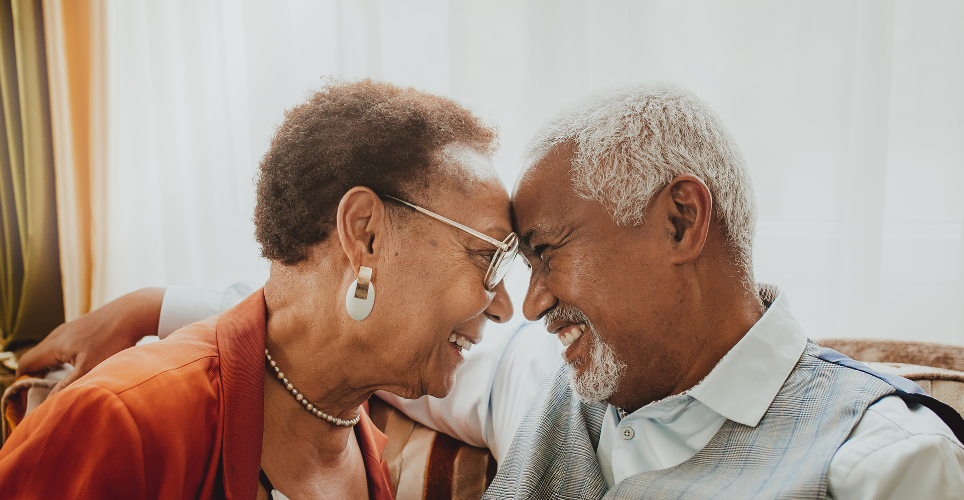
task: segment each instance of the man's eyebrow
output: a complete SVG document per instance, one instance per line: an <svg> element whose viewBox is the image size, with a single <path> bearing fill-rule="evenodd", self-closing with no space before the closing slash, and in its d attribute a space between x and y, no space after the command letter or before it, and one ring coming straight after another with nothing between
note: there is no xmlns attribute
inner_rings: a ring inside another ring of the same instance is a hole
<svg viewBox="0 0 964 500"><path fill-rule="evenodd" d="M550 227L540 224L539 224L525 232L520 238L521 244L527 247L532 247L531 242L532 238L538 238L549 239L566 231L569 225Z"/></svg>
<svg viewBox="0 0 964 500"><path fill-rule="evenodd" d="M541 232L544 232L544 226L538 225L528 230L520 236L520 241L522 245L527 247L531 247L531 239L536 236Z"/></svg>

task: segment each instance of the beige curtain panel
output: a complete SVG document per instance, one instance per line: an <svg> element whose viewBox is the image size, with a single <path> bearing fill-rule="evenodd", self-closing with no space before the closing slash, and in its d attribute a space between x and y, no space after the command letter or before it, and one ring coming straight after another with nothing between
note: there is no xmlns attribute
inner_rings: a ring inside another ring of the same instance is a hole
<svg viewBox="0 0 964 500"><path fill-rule="evenodd" d="M101 296L101 301L94 300L94 291L102 288L102 277L106 264L103 249L104 221L107 208L105 191L106 179L102 166L106 164L106 58L102 52L104 48L104 2L84 0L43 0L43 8L55 165L57 214L65 317L70 321L107 301ZM94 274L95 267L101 270L100 277Z"/></svg>
<svg viewBox="0 0 964 500"><path fill-rule="evenodd" d="M3 118L0 122L0 198L2 230L0 234L0 331L4 348L9 351L38 341L64 320L63 299L59 257L54 167L42 5L40 0L0 0L0 38L2 42L0 65L0 102Z"/></svg>

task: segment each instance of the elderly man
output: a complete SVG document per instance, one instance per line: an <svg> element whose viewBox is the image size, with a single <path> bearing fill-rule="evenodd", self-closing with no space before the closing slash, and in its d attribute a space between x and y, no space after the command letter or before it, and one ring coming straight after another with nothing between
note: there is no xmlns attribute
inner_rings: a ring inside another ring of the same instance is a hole
<svg viewBox="0 0 964 500"><path fill-rule="evenodd" d="M517 433L488 496L596 498L608 489L612 498L819 498L961 498L964 494L964 449L947 426L920 401L946 413L947 409L912 394L921 392L906 380L883 378L811 342L791 313L787 298L771 287L755 287L750 259L756 214L749 179L737 147L714 115L695 97L673 88L643 87L608 95L587 103L553 121L534 142L530 162L513 195L515 223L533 272L523 310L528 319L542 318L565 347L566 364L545 384Z"/></svg>
<svg viewBox="0 0 964 500"><path fill-rule="evenodd" d="M387 394L381 395L417 420L473 444L491 448L500 462L499 472L487 494L487 498L633 498L961 498L964 494L964 447L938 415L959 427L960 417L904 379L879 375L811 342L791 312L787 298L774 288L754 284L751 261L755 211L750 181L738 149L715 116L694 96L673 87L641 86L596 98L558 117L535 138L513 197L515 224L532 272L523 310L528 320L542 319L552 336L535 332L537 324L524 325L508 335L491 335L468 357L450 397L406 401ZM244 293L171 289L164 300L159 326L164 331L224 309ZM74 331L89 332L92 325L79 324L58 332L26 362L33 366L79 358L86 366L106 356L110 348L77 349ZM157 324L157 291L144 291L140 308L117 305L126 320L151 329Z"/></svg>

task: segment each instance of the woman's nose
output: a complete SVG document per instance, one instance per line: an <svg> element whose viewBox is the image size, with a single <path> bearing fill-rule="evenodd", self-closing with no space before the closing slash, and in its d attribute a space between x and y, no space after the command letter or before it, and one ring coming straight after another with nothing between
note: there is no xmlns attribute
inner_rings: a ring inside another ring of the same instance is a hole
<svg viewBox="0 0 964 500"><path fill-rule="evenodd" d="M534 271L530 277L529 285L523 305L523 313L527 320L534 321L541 319L545 312L555 306L558 300L549 290L546 285L544 280Z"/></svg>
<svg viewBox="0 0 964 500"><path fill-rule="evenodd" d="M513 314L513 306L504 284L504 279L493 290L495 293L495 297L485 312L486 316L495 323L503 323L509 320Z"/></svg>

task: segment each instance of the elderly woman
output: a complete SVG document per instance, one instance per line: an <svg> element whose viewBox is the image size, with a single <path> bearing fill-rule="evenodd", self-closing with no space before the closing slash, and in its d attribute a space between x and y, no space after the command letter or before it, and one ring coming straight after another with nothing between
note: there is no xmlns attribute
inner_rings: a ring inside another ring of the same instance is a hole
<svg viewBox="0 0 964 500"><path fill-rule="evenodd" d="M287 113L261 163L255 219L256 236L272 266L266 286L229 311L183 329L159 343L140 346L116 355L39 407L21 423L0 451L0 483L12 498L285 498L392 498L387 466L380 458L385 439L367 417L365 403L375 390L384 390L409 398L447 395L464 350L481 340L485 320L506 321L513 312L501 280L516 251L516 236L511 232L508 195L489 162L496 135L473 115L448 99L384 83L330 84Z"/></svg>

